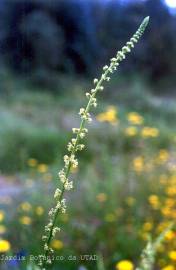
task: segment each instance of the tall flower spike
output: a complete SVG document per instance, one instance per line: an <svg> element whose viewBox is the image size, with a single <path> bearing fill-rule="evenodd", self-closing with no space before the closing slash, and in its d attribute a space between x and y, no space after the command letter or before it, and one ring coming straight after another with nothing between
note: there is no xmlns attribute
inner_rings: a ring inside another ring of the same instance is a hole
<svg viewBox="0 0 176 270"><path fill-rule="evenodd" d="M78 162L76 158L76 153L79 149L80 152L84 147L84 145L79 143L81 139L85 137L88 131L85 127L86 123L91 122L90 111L91 107L96 107L97 104L96 99L96 94L104 89L103 82L109 81L112 73L117 70L117 68L122 60L125 59L127 53L129 53L134 46L138 41L144 32L147 25L149 21L149 17L146 17L136 32L133 36L120 51L118 51L115 57L111 59L109 66L108 65L104 65L102 74L99 79L95 78L93 81L94 87L90 92L86 94L88 101L86 108L81 108L79 113L81 120L80 127L72 129L74 136L71 141L68 145L69 154L64 156L64 167L60 170L59 175L60 182L61 186L59 189L57 188L54 194L56 201L55 207L49 211L49 222L47 226L45 226L45 234L42 238L44 242L44 254L40 258L39 265L41 266L42 270L46 269L47 264L51 263L50 257L48 256L52 255L52 250L50 246L51 245L51 241L55 235L56 231L60 231L60 229L56 226L58 214L66 212L66 202L64 197L65 191L72 189L72 181L69 181L69 175L72 168L76 168L78 166Z"/></svg>

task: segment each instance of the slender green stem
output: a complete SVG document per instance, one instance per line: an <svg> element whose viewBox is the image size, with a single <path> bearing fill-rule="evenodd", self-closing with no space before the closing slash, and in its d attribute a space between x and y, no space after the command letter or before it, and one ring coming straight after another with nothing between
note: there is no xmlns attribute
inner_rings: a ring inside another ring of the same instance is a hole
<svg viewBox="0 0 176 270"><path fill-rule="evenodd" d="M149 17L146 17L136 32L130 40L130 41L125 44L127 45L123 47L121 51L118 51L115 57L111 59L109 66L105 66L99 80L97 79L94 80L95 88L91 90L91 93L87 93L89 100L85 109L80 109L81 121L80 126L77 130L76 138L72 139L75 142L70 143L71 147L69 151L70 151L70 155L66 157L65 166L63 170L61 170L62 174L60 178L62 182L62 188L59 192L57 199L57 203L56 207L52 210L50 222L46 227L46 229L48 236L43 236L47 239L44 246L45 251L44 256L40 264L43 270L47 264L52 262L47 258L51 251L53 250L49 247L51 246L51 241L55 234L54 233L55 227L57 220L58 215L61 211L65 212L65 206L62 205L63 199L64 194L66 190L66 183L68 183L68 179L72 165L77 164L77 160L75 160L75 156L77 151L79 147L79 141L84 137L80 136L85 132L85 123L91 120L89 113L91 107L96 105L96 96L97 92L103 90L103 83L110 80L110 76L117 68L119 64L131 50L138 41L142 35L149 21ZM81 148L80 150L82 150L82 146Z"/></svg>

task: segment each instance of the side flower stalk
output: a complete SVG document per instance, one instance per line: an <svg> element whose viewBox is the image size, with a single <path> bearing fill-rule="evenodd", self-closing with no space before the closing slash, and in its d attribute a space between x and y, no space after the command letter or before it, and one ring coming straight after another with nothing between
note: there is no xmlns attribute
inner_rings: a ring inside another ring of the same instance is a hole
<svg viewBox="0 0 176 270"><path fill-rule="evenodd" d="M175 223L171 223L157 238L153 243L150 238L146 246L141 255L141 261L140 266L135 270L153 270L154 267L156 254L158 249L164 240L167 233L173 228L174 224Z"/></svg>
<svg viewBox="0 0 176 270"><path fill-rule="evenodd" d="M111 75L113 73L117 70L120 62L126 58L126 54L130 53L132 48L134 48L135 43L137 43L141 36L142 36L149 21L149 17L146 17L136 32L130 40L122 49L122 50L117 52L116 56L110 60L110 64L103 67L103 72L99 79L94 78L94 88L88 93L86 95L88 102L86 107L80 109L79 114L81 119L80 128L73 128L72 131L74 136L68 144L68 147L67 147L69 154L64 156L64 167L60 170L58 174L61 184L61 189L57 188L54 194L54 199L56 200L55 207L51 208L49 212L49 222L47 226L45 226L45 233L42 238L44 242L44 255L41 254L39 264L43 270L45 270L47 265L52 263L51 256L54 252L51 246L51 240L55 237L56 233L60 231L60 228L56 226L58 214L66 212L66 200L64 197L65 191L73 190L73 182L69 180L69 176L71 168L76 168L78 165L78 161L76 157L76 153L84 149L84 144L81 144L81 140L85 137L88 132L87 128L85 128L86 123L90 123L92 121L90 113L90 109L97 106L97 101L96 97L97 93L104 89L104 83L110 81Z"/></svg>

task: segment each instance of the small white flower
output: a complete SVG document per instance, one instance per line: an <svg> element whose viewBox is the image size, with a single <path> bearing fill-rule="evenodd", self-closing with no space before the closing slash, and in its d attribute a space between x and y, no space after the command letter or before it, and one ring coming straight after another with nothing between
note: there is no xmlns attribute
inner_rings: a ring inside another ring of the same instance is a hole
<svg viewBox="0 0 176 270"><path fill-rule="evenodd" d="M91 94L87 92L86 95L87 98L90 98L91 96Z"/></svg>
<svg viewBox="0 0 176 270"><path fill-rule="evenodd" d="M134 44L131 42L127 42L127 46L131 46L129 47L134 48Z"/></svg>
<svg viewBox="0 0 176 270"><path fill-rule="evenodd" d="M123 54L124 53L127 53L131 51L130 47L126 46L125 45L122 49Z"/></svg>
<svg viewBox="0 0 176 270"><path fill-rule="evenodd" d="M72 128L73 133L77 134L80 130L79 128Z"/></svg>
<svg viewBox="0 0 176 270"><path fill-rule="evenodd" d="M83 132L82 131L79 135L82 140L85 136L85 133Z"/></svg>
<svg viewBox="0 0 176 270"><path fill-rule="evenodd" d="M75 160L75 155L71 155L70 157L70 161L72 165L73 168L77 168L78 164L78 160L76 158Z"/></svg>
<svg viewBox="0 0 176 270"><path fill-rule="evenodd" d="M50 230L48 226L45 226L45 231L47 232L51 231Z"/></svg>
<svg viewBox="0 0 176 270"><path fill-rule="evenodd" d="M54 213L54 208L51 208L48 214L49 216L53 216ZM55 196L55 195L54 195ZM54 198L55 198L55 197Z"/></svg>
<svg viewBox="0 0 176 270"><path fill-rule="evenodd" d="M91 93L93 94L97 91L95 89L91 89Z"/></svg>
<svg viewBox="0 0 176 270"><path fill-rule="evenodd" d="M106 64L103 68L104 72L105 71L109 68L108 67Z"/></svg>
<svg viewBox="0 0 176 270"><path fill-rule="evenodd" d="M61 202L61 212L64 213L66 212L66 199L62 199Z"/></svg>
<svg viewBox="0 0 176 270"><path fill-rule="evenodd" d="M63 168L61 171L59 171L58 175L60 179L61 182L64 183L66 178L65 172Z"/></svg>
<svg viewBox="0 0 176 270"><path fill-rule="evenodd" d="M57 204L55 208L57 209L57 210L61 208L61 203L59 202L57 202Z"/></svg>
<svg viewBox="0 0 176 270"><path fill-rule="evenodd" d="M133 43L137 43L139 41L134 37L133 37L129 40Z"/></svg>
<svg viewBox="0 0 176 270"><path fill-rule="evenodd" d="M97 84L98 83L98 79L96 77L94 80L94 84Z"/></svg>
<svg viewBox="0 0 176 270"><path fill-rule="evenodd" d="M59 227L55 227L53 230L52 234L53 238L57 233L58 232L60 232L60 228Z"/></svg>
<svg viewBox="0 0 176 270"><path fill-rule="evenodd" d="M54 253L54 250L51 248L49 248L49 252L52 253Z"/></svg>
<svg viewBox="0 0 176 270"><path fill-rule="evenodd" d="M111 62L116 62L117 60L117 58L113 57L115 58L111 58Z"/></svg>
<svg viewBox="0 0 176 270"><path fill-rule="evenodd" d="M91 105L95 107L97 106L96 98L91 98Z"/></svg>
<svg viewBox="0 0 176 270"><path fill-rule="evenodd" d="M73 145L77 144L76 143L76 139L74 138L71 140Z"/></svg>
<svg viewBox="0 0 176 270"><path fill-rule="evenodd" d="M78 151L82 151L85 147L85 145L84 144L81 144L77 145L76 151L77 150Z"/></svg>
<svg viewBox="0 0 176 270"><path fill-rule="evenodd" d="M88 133L88 129L87 128L83 128L82 131L86 133Z"/></svg>
<svg viewBox="0 0 176 270"><path fill-rule="evenodd" d="M44 235L42 237L43 242L44 241L46 241L48 237Z"/></svg>
<svg viewBox="0 0 176 270"><path fill-rule="evenodd" d="M73 150L73 146L72 143L69 142L67 146L68 151L72 151Z"/></svg>
<svg viewBox="0 0 176 270"><path fill-rule="evenodd" d="M85 113L85 109L84 108L80 108L79 115L83 115Z"/></svg>
<svg viewBox="0 0 176 270"><path fill-rule="evenodd" d="M44 249L45 250L47 251L49 248L47 244L45 242Z"/></svg>
<svg viewBox="0 0 176 270"><path fill-rule="evenodd" d="M61 191L58 187L55 191L54 196L54 198L56 198L60 196L61 195Z"/></svg>
<svg viewBox="0 0 176 270"><path fill-rule="evenodd" d="M47 258L47 259L46 263L49 264L53 263L52 262L50 258Z"/></svg>
<svg viewBox="0 0 176 270"><path fill-rule="evenodd" d="M64 184L64 186L65 190L69 190L68 191L72 189L73 189L73 181L68 182L70 181L66 181Z"/></svg>
<svg viewBox="0 0 176 270"><path fill-rule="evenodd" d="M66 167L69 165L69 159L68 155L64 155L65 168Z"/></svg>
<svg viewBox="0 0 176 270"><path fill-rule="evenodd" d="M106 79L105 73L104 75L103 73L101 78L104 80Z"/></svg>
<svg viewBox="0 0 176 270"><path fill-rule="evenodd" d="M53 222L51 220L48 225L48 227L52 227L53 226Z"/></svg>

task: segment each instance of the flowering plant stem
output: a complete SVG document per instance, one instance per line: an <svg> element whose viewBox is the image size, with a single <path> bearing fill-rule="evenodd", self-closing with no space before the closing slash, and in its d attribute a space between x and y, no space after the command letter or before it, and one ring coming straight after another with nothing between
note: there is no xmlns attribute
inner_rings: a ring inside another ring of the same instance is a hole
<svg viewBox="0 0 176 270"><path fill-rule="evenodd" d="M156 253L162 242L163 242L166 235L173 227L174 225L173 221L172 223L170 223L168 227L160 234L154 242L150 241L152 240L150 238L146 246L141 255L141 260L140 267L136 268L136 270L152 270L154 266L155 262Z"/></svg>
<svg viewBox="0 0 176 270"><path fill-rule="evenodd" d="M68 146L68 150L70 154L64 156L64 161L65 165L63 169L59 173L59 177L62 184L62 189L57 188L55 192L54 197L56 200L56 206L49 211L50 220L47 226L45 226L45 234L42 238L44 242L44 255L41 255L40 259L39 264L43 270L44 270L47 264L52 264L51 260L49 256L54 252L51 246L51 241L54 237L58 230L60 232L60 228L56 227L57 218L59 213L65 213L66 209L66 201L64 198L64 192L73 188L73 183L68 179L72 167L75 168L78 166L78 162L75 157L77 151L81 151L84 147L84 145L79 143L81 139L83 139L88 131L85 127L86 123L92 121L90 114L90 110L92 106L95 107L97 106L96 96L98 92L104 90L103 83L110 80L110 75L116 71L119 64L126 56L131 50L138 41L144 32L149 20L149 17L146 17L136 32L130 40L122 49L121 51L118 51L115 57L111 59L109 66L104 66L102 74L99 80L94 78L94 83L95 87L90 92L85 94L89 101L88 101L86 108L81 108L79 114L81 118L80 128L73 128L73 133L77 135L69 142Z"/></svg>

